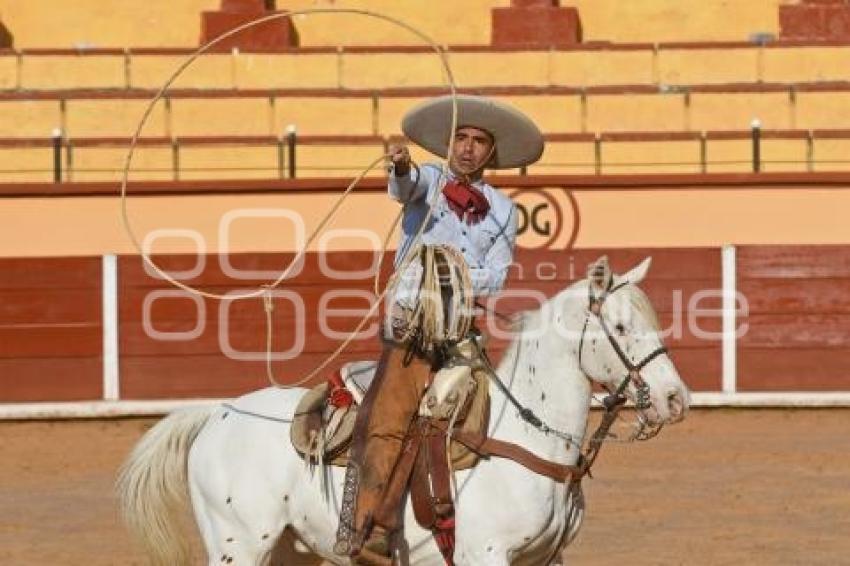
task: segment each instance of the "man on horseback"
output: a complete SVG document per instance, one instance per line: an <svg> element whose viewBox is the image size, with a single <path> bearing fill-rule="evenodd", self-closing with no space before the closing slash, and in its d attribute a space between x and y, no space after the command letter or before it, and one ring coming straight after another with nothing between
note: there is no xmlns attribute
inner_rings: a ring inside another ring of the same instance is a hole
<svg viewBox="0 0 850 566"><path fill-rule="evenodd" d="M439 304L437 315L439 328L453 328L462 335L444 340L452 345L469 337L469 326L458 322L460 315L450 310L463 302L459 297L467 296L466 305L471 306L471 297L493 294L502 289L513 255L517 226L517 210L509 198L482 180L484 168L507 169L535 163L543 152L543 139L537 127L523 114L502 104L477 96L457 96L457 129L451 133L452 98L447 96L425 102L406 114L401 127L408 138L428 151L448 159L448 169L436 164L415 165L406 146L392 146L388 190L391 197L403 204L402 234L395 261L397 283L388 306L383 338L384 348L374 379L358 411L338 536L337 552L352 555L356 564L370 564L391 558L389 536L401 527L401 503L410 470L397 470L408 432L434 372L443 367L446 344L432 344L423 336L421 303L426 301L426 280L431 272ZM452 261L462 264L464 276L453 277Z"/></svg>

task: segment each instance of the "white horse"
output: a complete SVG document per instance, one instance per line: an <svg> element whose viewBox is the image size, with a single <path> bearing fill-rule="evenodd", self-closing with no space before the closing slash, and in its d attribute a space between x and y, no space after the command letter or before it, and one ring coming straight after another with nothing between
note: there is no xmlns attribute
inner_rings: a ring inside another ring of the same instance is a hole
<svg viewBox="0 0 850 566"><path fill-rule="evenodd" d="M345 469L334 467L309 470L289 442L289 424L304 390L268 388L245 395L228 404L178 411L158 423L140 440L123 469L118 485L126 519L144 542L154 562L171 565L186 563L178 522L188 492L210 564L257 565L303 563L347 564L349 560L333 553ZM502 392L492 386L490 436L518 444L553 463L576 464L586 429L594 381L613 391L627 374L623 360L603 332L603 324L628 359L636 365L660 347L659 326L651 305L637 286L649 269L649 258L623 276L612 275L604 256L590 267L595 276L577 283L545 302L540 310L525 313L497 371L515 398L555 430L567 432L574 442L529 426ZM475 468L457 473L455 563L465 565L560 564L560 553L578 532L585 509L581 489L538 475L510 460L494 458L482 460ZM657 425L682 420L688 408L689 394L670 358L661 354L640 370L649 389L651 405L641 416ZM445 563L430 533L417 525L408 501L400 560L403 564L436 565ZM591 308L588 297L606 297L598 318ZM631 383L625 393L634 400L637 390Z"/></svg>

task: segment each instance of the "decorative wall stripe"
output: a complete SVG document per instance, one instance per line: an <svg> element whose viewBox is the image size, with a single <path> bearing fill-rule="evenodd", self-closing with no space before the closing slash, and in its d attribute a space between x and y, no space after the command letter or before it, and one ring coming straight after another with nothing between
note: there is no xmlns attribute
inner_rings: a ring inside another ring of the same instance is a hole
<svg viewBox="0 0 850 566"><path fill-rule="evenodd" d="M107 254L102 257L103 275L102 291L103 343L103 400L108 401L117 401L120 396L118 320L119 319L118 302L118 267L117 256L113 254Z"/></svg>
<svg viewBox="0 0 850 566"><path fill-rule="evenodd" d="M737 388L737 350L736 327L737 290L736 283L736 246L728 245L721 248L722 286L722 389L723 393L734 393Z"/></svg>

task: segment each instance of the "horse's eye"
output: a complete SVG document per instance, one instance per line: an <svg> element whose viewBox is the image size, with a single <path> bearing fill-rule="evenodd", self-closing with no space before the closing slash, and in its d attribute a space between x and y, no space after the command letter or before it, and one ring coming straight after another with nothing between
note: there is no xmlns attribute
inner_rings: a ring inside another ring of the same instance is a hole
<svg viewBox="0 0 850 566"><path fill-rule="evenodd" d="M623 324L622 323L618 323L617 325L616 323L615 329L618 334L622 336L625 335L625 328Z"/></svg>

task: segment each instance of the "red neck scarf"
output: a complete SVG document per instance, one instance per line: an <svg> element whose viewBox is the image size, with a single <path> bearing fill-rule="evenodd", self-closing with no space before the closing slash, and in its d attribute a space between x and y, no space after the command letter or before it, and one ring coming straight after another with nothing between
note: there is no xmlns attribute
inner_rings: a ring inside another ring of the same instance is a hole
<svg viewBox="0 0 850 566"><path fill-rule="evenodd" d="M485 196L480 190L468 184L453 180L446 183L442 191L444 196L453 212L462 220L465 218L466 223L470 225L476 224L485 218L489 210L490 205Z"/></svg>

